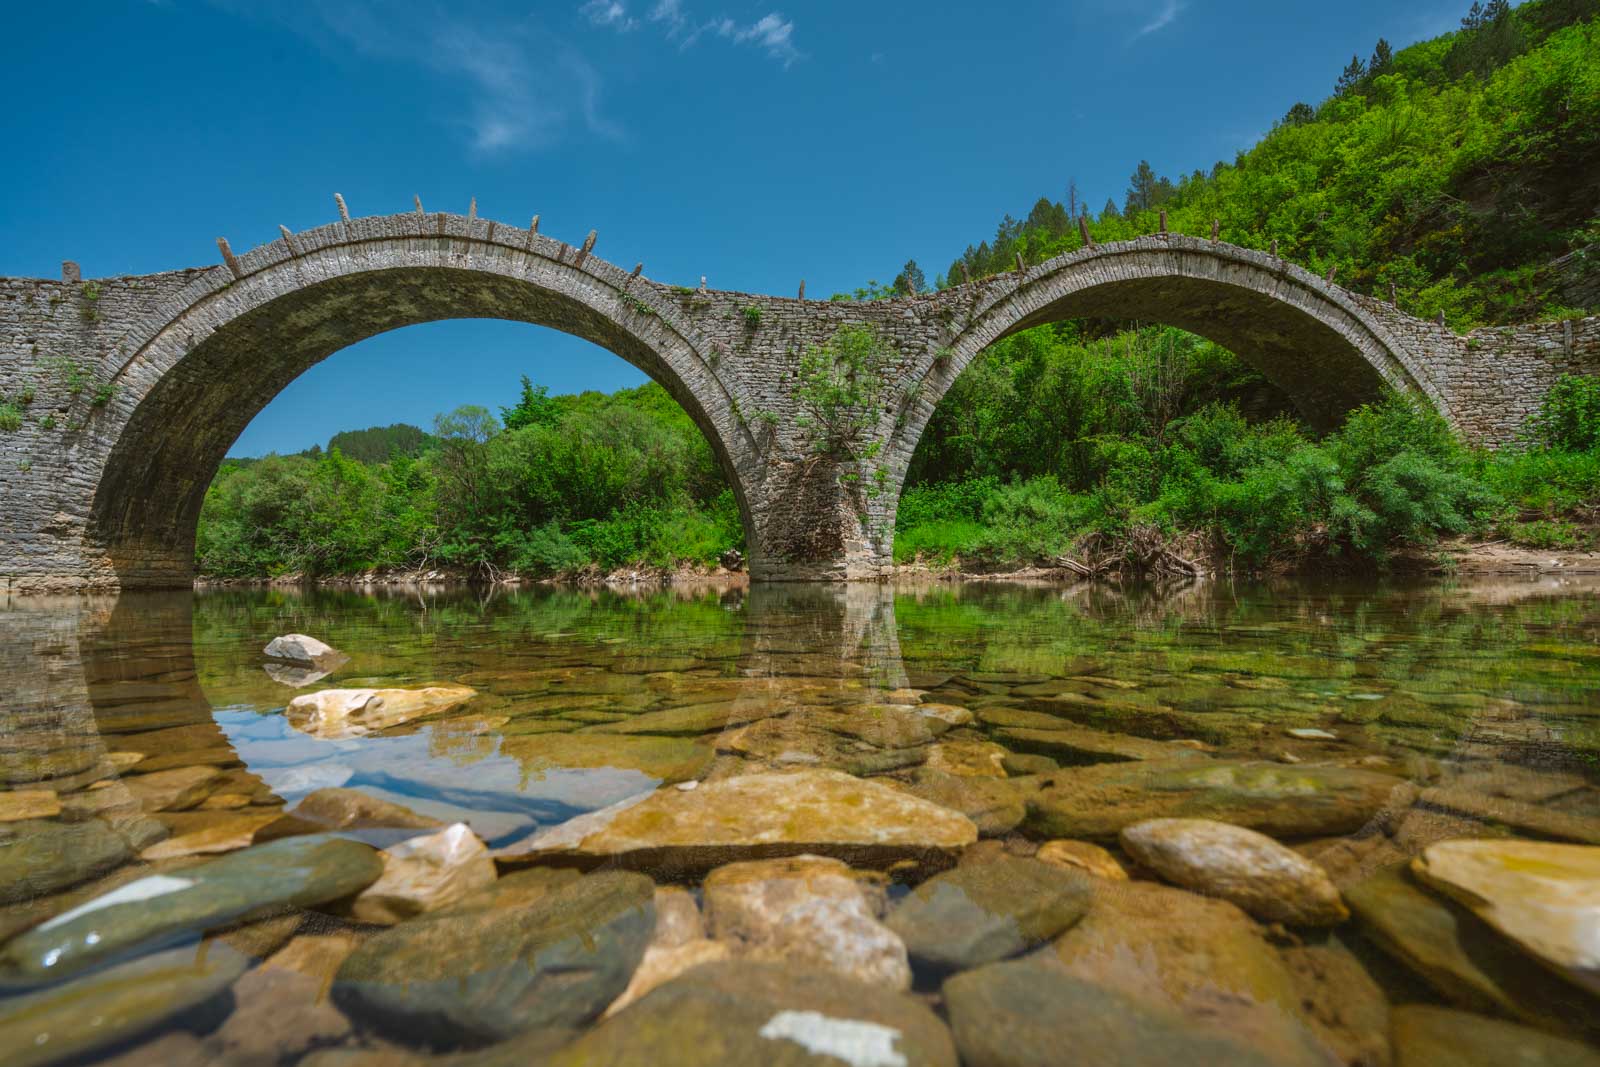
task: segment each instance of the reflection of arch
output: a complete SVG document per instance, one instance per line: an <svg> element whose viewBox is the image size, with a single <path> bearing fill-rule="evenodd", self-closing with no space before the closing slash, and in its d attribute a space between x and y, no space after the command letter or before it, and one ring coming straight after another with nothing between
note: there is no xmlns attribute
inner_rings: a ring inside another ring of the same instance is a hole
<svg viewBox="0 0 1600 1067"><path fill-rule="evenodd" d="M704 358L679 309L621 270L558 241L490 222L416 214L345 221L272 243L200 276L125 336L107 375L114 387L109 424L122 430L103 444L105 462L94 489L87 534L125 586L185 583L192 572L194 531L205 489L227 449L256 413L302 371L348 344L400 326L448 318L503 318L552 327L603 346L658 380L700 426L729 475L749 531L748 480L757 463L750 433L732 413L738 408Z"/></svg>
<svg viewBox="0 0 1600 1067"><path fill-rule="evenodd" d="M966 366L987 346L1020 330L1056 321L1078 318L1157 321L1205 336L1248 360L1292 398L1312 424L1331 428L1347 410L1378 397L1385 386L1426 395L1448 419L1453 416L1446 396L1381 317L1344 290L1271 255L1175 234L1081 249L1036 266L973 307L949 347L949 358L932 372L896 439L914 448L940 398Z"/></svg>

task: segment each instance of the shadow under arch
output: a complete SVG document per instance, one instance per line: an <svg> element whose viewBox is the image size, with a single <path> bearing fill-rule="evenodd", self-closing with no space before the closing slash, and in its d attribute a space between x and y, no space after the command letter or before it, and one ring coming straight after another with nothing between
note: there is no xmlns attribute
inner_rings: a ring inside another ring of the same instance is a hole
<svg viewBox="0 0 1600 1067"><path fill-rule="evenodd" d="M143 344L114 374L111 406L123 417L106 421L122 427L109 449L90 506L86 538L126 588L187 585L192 578L195 529L205 492L228 448L258 412L303 371L351 344L403 326L455 318L494 318L550 327L600 345L652 377L684 408L711 445L734 490L748 538L753 533L747 480L758 465L749 431L727 413L736 406L672 308L653 306L647 288L629 294L623 272L593 259L573 261L569 246L529 235L526 247L480 239L470 222L465 237L422 238L386 231L381 219L343 224L377 228L300 255L267 263L235 280L218 280L217 270L201 276L181 297L182 311L142 328Z"/></svg>

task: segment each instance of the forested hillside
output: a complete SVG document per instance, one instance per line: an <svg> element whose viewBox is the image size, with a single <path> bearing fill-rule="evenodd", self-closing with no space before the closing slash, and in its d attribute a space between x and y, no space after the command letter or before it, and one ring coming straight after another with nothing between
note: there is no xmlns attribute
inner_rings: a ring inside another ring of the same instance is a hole
<svg viewBox="0 0 1600 1067"><path fill-rule="evenodd" d="M1556 390L1521 445L1492 455L1466 449L1434 414L1398 397L1354 413L1340 430L1319 439L1300 423L1283 396L1233 354L1195 336L1154 324L1079 322L1036 328L994 345L953 385L919 445L899 512L896 559L1000 568L1070 557L1108 561L1121 573L1138 573L1154 545L1245 572L1277 567L1369 565L1450 534L1477 534L1550 549L1593 546L1600 517L1600 380L1569 380ZM1022 220L1005 216L993 238L969 247L932 283L940 287L1079 248L1079 217L1101 243L1156 231L1162 211L1172 231L1208 236L1215 219L1224 240L1279 253L1356 290L1397 297L1403 309L1462 327L1600 312L1600 0L1474 3L1459 31L1396 52L1383 40L1335 76L1328 99L1294 104L1261 143L1210 169L1170 180L1140 161L1121 195L1092 212L1069 180L1060 199L1041 198ZM524 379L521 396L497 418L481 407L440 415L431 434L400 425L335 436L326 452L226 463L207 495L197 547L201 572L219 576L346 573L376 567L452 566L484 575L711 562L743 540L734 500L704 438L661 387L554 397ZM889 286L873 282L835 299L871 299L930 287L912 261Z"/></svg>

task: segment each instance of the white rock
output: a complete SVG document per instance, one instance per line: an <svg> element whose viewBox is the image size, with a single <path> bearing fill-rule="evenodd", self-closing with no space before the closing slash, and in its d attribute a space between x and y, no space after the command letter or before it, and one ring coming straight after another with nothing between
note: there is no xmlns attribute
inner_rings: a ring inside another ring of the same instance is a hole
<svg viewBox="0 0 1600 1067"><path fill-rule="evenodd" d="M447 710L474 697L477 693L467 686L444 685L409 689L330 689L295 697L287 707L287 719L294 728L323 739L338 739L356 737L404 723L423 716Z"/></svg>
<svg viewBox="0 0 1600 1067"><path fill-rule="evenodd" d="M487 848L464 823L456 823L434 834L408 839L383 851L384 874L356 897L350 908L352 917L364 922L391 925L427 911L435 910L495 881L496 870Z"/></svg>
<svg viewBox="0 0 1600 1067"><path fill-rule="evenodd" d="M319 666L331 659L343 658L337 650L315 638L302 634L288 634L274 638L263 651L266 657L309 666Z"/></svg>

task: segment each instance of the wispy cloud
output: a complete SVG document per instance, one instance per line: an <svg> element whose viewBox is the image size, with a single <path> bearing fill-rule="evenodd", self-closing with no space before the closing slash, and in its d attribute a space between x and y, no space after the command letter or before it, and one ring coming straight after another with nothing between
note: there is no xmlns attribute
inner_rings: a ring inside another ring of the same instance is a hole
<svg viewBox="0 0 1600 1067"><path fill-rule="evenodd" d="M629 15L625 5L617 0L589 0L580 9L580 14L584 15L593 25L614 28L624 32L634 30L638 25L637 20Z"/></svg>
<svg viewBox="0 0 1600 1067"><path fill-rule="evenodd" d="M684 8L683 0L657 0L645 16L646 22L658 26L666 40L676 42L681 50L688 50L707 35L758 48L786 68L804 56L794 43L795 24L779 12L774 11L751 23L743 24L724 15L700 21ZM578 12L593 25L625 32L638 27L638 19L631 14L623 0L586 0Z"/></svg>
<svg viewBox="0 0 1600 1067"><path fill-rule="evenodd" d="M463 14L459 8L378 0L345 0L337 5L321 3L258 5L245 0L211 0L214 4L242 17L271 18L334 54L354 54L427 70L459 85L464 95L454 113L441 121L462 130L470 149L484 154L545 149L576 130L611 139L623 138L623 129L604 114L602 77L580 51L530 19ZM629 16L620 0L595 0L582 9L595 24L624 30Z"/></svg>
<svg viewBox="0 0 1600 1067"><path fill-rule="evenodd" d="M1134 40L1156 33L1168 26L1180 15L1187 5L1181 0L1164 0L1161 8L1150 20L1137 29L1133 36Z"/></svg>

